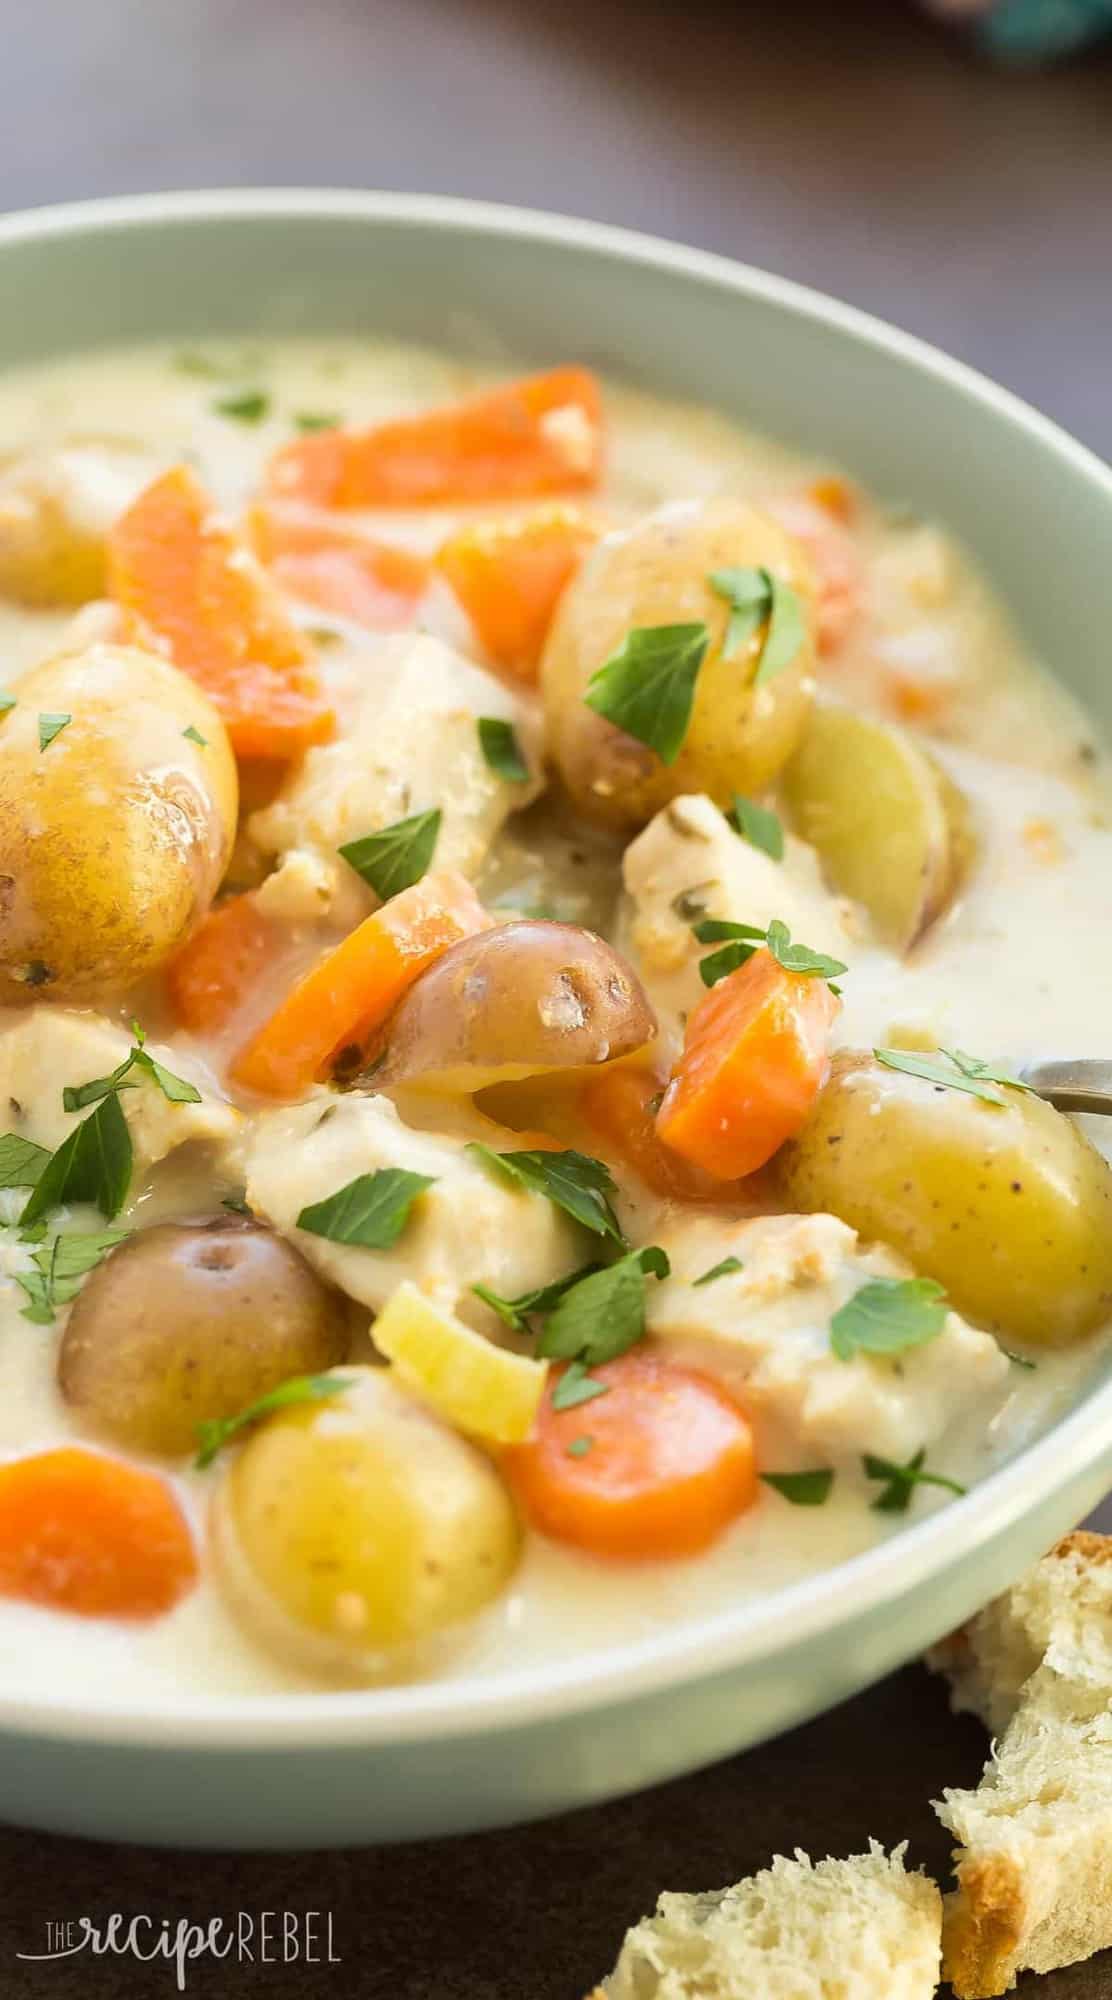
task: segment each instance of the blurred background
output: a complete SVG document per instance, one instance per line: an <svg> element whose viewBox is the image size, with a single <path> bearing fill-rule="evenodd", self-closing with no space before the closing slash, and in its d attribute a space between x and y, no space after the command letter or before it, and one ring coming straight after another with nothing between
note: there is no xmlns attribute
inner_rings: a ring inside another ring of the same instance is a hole
<svg viewBox="0 0 1112 2000"><path fill-rule="evenodd" d="M1112 40L1040 65L1023 59L1048 32L1067 43L1112 14L1112 0L1005 0L1008 50L977 48L968 15L982 0L933 0L944 20L905 0L780 0L775 8L676 0L34 0L0 0L0 206L10 208L96 194L171 187L297 183L449 192L527 204L635 226L738 256L830 291L937 342L1018 390L1106 455L1112 455Z"/></svg>

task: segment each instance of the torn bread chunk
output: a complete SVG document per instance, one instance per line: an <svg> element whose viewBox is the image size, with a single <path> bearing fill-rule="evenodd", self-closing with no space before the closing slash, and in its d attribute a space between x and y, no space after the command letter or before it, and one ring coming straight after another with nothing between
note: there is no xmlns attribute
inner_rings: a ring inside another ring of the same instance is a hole
<svg viewBox="0 0 1112 2000"><path fill-rule="evenodd" d="M859 1288L877 1276L907 1276L907 1266L879 1245L862 1248L854 1231L832 1215L821 1215L771 1216L724 1224L721 1218L686 1216L662 1227L657 1238L669 1256L672 1275L650 1289L646 1312L649 1333L678 1357L715 1375L734 1391L775 1450L798 1453L801 1461L859 1468L866 1453L902 1462L943 1438L977 1401L998 1391L1010 1365L993 1339L950 1312L935 1338L892 1357L860 1353L845 1361L832 1350L830 1318ZM695 1281L727 1258L741 1264L706 1284Z"/></svg>
<svg viewBox="0 0 1112 2000"><path fill-rule="evenodd" d="M507 816L530 802L541 790L538 720L532 703L439 640L427 635L405 635L384 641L369 659L365 688L350 724L335 741L308 751L276 799L252 815L247 828L253 845L266 856L306 850L324 857L335 897L347 892L360 895L364 911L374 905L374 895L337 854L338 848L413 814L437 807L442 816L435 852L435 866L454 868L473 879ZM487 765L477 727L481 717L509 723L531 774L523 783L509 780Z"/></svg>
<svg viewBox="0 0 1112 2000"><path fill-rule="evenodd" d="M110 1075L125 1059L134 1042L130 1033L94 1013L43 1005L24 1010L0 1010L0 1110L5 1128L53 1152L88 1112L64 1110L63 1089ZM202 1141L228 1157L238 1145L244 1125L243 1115L217 1094L201 1066L177 1050L152 1042L145 1044L151 1057L201 1090L200 1102L171 1102L153 1079L139 1071L119 1096L131 1137L137 1178L183 1144Z"/></svg>
<svg viewBox="0 0 1112 2000"><path fill-rule="evenodd" d="M1080 1533L1067 1537L1011 1591L991 1604L929 1657L953 1682L955 1707L972 1708L1002 1732L977 1790L948 1790L934 1810L959 1843L955 1851L956 1892L945 1899L944 1969L959 2000L991 2000L1010 1991L1020 1971L1048 1972L1112 1946L1112 1538Z"/></svg>
<svg viewBox="0 0 1112 2000"><path fill-rule="evenodd" d="M624 915L622 944L640 973L661 1020L679 1037L686 1017L705 995L698 964L714 946L697 942L692 925L706 918L723 919L765 928L776 918L786 923L795 941L840 957L851 940L852 906L830 896L823 886L814 850L789 836L781 863L740 837L708 796L685 794L664 807L628 847L623 860L623 880L628 902Z"/></svg>
<svg viewBox="0 0 1112 2000"><path fill-rule="evenodd" d="M905 1845L888 1856L875 1840L866 1855L813 1863L798 1849L794 1860L777 1856L770 1867L723 1891L702 1895L663 1894L654 1913L627 1932L617 1966L589 2000L933 2000L939 1975L941 1902L937 1887L921 1872L905 1868Z"/></svg>
<svg viewBox="0 0 1112 2000"><path fill-rule="evenodd" d="M247 1159L247 1199L252 1210L293 1242L307 1261L352 1298L378 1312L404 1279L484 1332L500 1332L500 1321L470 1290L477 1282L508 1298L550 1283L590 1259L593 1239L544 1196L516 1186L474 1156L463 1137L417 1129L404 1123L388 1097L353 1093L341 1096L323 1091L302 1105L261 1115L254 1123ZM421 1195L399 1240L386 1251L335 1241L297 1227L298 1215L361 1176L394 1167L429 1176L432 1183ZM506 1141L508 1150L513 1136L488 1125L483 1136Z"/></svg>

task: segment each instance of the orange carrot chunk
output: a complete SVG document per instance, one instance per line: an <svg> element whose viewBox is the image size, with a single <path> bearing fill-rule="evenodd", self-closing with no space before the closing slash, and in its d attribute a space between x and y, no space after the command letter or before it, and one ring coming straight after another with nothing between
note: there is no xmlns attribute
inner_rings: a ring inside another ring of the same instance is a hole
<svg viewBox="0 0 1112 2000"><path fill-rule="evenodd" d="M247 893L230 899L211 912L184 948L175 955L166 970L167 991L177 1022L191 1032L212 1032L221 1028L248 996L276 947L275 928L259 910L252 894Z"/></svg>
<svg viewBox="0 0 1112 2000"><path fill-rule="evenodd" d="M248 532L254 550L281 589L317 608L375 630L397 630L412 624L417 605L426 587L431 565L426 557L375 539L355 529L300 508L258 503L248 511Z"/></svg>
<svg viewBox="0 0 1112 2000"><path fill-rule="evenodd" d="M603 1068L583 1086L578 1107L593 1136L587 1150L597 1148L610 1163L630 1169L653 1192L668 1199L692 1202L709 1201L719 1204L730 1197L721 1180L710 1176L662 1143L653 1111L662 1094L662 1079L645 1067L619 1063Z"/></svg>
<svg viewBox="0 0 1112 2000"><path fill-rule="evenodd" d="M273 584L247 548L217 514L207 494L190 467L179 464L148 486L116 522L108 537L109 585L112 598L153 632L176 664L207 692L223 718L238 756L291 759L334 735L334 717L322 698L308 642L290 619Z"/></svg>
<svg viewBox="0 0 1112 2000"><path fill-rule="evenodd" d="M450 945L489 926L491 921L469 883L452 869L430 874L389 900L314 967L295 986L235 1060L230 1073L238 1083L268 1096L294 1097L327 1074L331 1060L346 1046L361 1046L383 1024L407 988Z"/></svg>
<svg viewBox="0 0 1112 2000"><path fill-rule="evenodd" d="M757 1488L752 1431L742 1410L724 1388L708 1376L638 1348L591 1371L591 1380L605 1386L607 1393L563 1412L552 1408L551 1390L563 1371L553 1371L532 1438L504 1453L503 1466L526 1518L542 1533L602 1556L635 1560L692 1555L707 1547L753 1501Z"/></svg>
<svg viewBox="0 0 1112 2000"><path fill-rule="evenodd" d="M746 963L715 985L688 1018L683 1051L656 1118L660 1139L688 1161L725 1180L756 1172L802 1126L828 1072L828 1034L841 1006L824 978L785 970L767 949L761 949Z"/></svg>
<svg viewBox="0 0 1112 2000"><path fill-rule="evenodd" d="M167 1482L158 1475L105 1454L78 1447L64 1447L0 1464L0 1593L59 1610L95 1617L151 1618L168 1611L197 1580L197 1559L190 1528Z"/></svg>
<svg viewBox="0 0 1112 2000"><path fill-rule="evenodd" d="M816 482L808 491L776 495L764 503L768 511L803 544L813 567L817 591L818 626L817 631L819 652L826 657L838 652L862 612L865 599L864 571L858 548L846 526L852 518L852 496L841 481ZM848 496L844 508L833 505L831 490L840 484Z"/></svg>
<svg viewBox="0 0 1112 2000"><path fill-rule="evenodd" d="M598 528L575 507L555 506L522 519L481 522L452 536L439 550L435 562L469 617L484 649L497 666L525 681L534 682L545 639L559 598L598 534Z"/></svg>
<svg viewBox="0 0 1112 2000"><path fill-rule="evenodd" d="M493 501L585 489L596 485L600 475L602 439L601 395L597 379L587 370L569 365L512 382L454 404L357 432L332 428L301 437L279 449L268 467L267 490L271 497L335 508L400 507Z"/></svg>

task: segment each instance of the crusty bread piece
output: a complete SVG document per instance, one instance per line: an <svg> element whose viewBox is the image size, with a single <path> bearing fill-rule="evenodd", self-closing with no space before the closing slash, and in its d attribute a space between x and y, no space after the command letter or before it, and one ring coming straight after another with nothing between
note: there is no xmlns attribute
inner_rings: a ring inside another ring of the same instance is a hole
<svg viewBox="0 0 1112 2000"><path fill-rule="evenodd" d="M662 1894L654 1914L628 1931L616 1967L589 2000L746 2000L853 2000L933 2000L939 1978L941 1899L936 1886L922 1873L905 1870L903 1846L888 1857L875 1841L867 1854L844 1860L827 1859L814 1866L802 1851L792 1860L777 1856L771 1867L721 1892L701 1895Z"/></svg>
<svg viewBox="0 0 1112 2000"><path fill-rule="evenodd" d="M1080 1691L1088 1684L1098 1710L1112 1695L1112 1537L1079 1530L1064 1539L1014 1586L928 1653L928 1663L950 1679L954 1709L976 1712L995 1736L1004 1733L1033 1675L1046 1663L1056 1684L1066 1680Z"/></svg>
<svg viewBox="0 0 1112 2000"><path fill-rule="evenodd" d="M1020 1970L1050 1971L1112 1945L1112 1538L1080 1533L1066 1538L1009 1593L989 1606L931 1657L951 1678L956 1707L972 1708L1002 1734L976 1791L948 1791L935 1811L960 1844L954 1853L958 1887L945 1904L944 1970L960 2000L985 2000L1008 1992Z"/></svg>

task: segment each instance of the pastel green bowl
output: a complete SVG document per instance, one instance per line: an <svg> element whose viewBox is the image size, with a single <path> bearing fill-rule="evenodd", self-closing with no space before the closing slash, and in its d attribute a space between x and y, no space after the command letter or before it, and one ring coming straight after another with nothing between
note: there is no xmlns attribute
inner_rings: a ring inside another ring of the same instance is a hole
<svg viewBox="0 0 1112 2000"><path fill-rule="evenodd" d="M805 289L705 254L605 228L471 203L387 195L267 192L149 197L43 211L0 222L0 362L16 364L51 353L163 335L185 342L210 333L376 332L529 362L579 358L664 393L695 398L839 461L877 491L943 518L974 550L1037 650L1106 721L1112 716L1112 475L1091 454L1005 392L920 343ZM230 1847L326 1845L460 1831L542 1815L641 1787L740 1749L839 1701L916 1653L986 1600L1099 1501L1112 1480L1112 1380L1109 1371L1049 1433L961 1500L822 1577L627 1646L465 1687L446 1683L361 1693L120 1702L75 1671L72 1701L0 1701L0 1813L5 1819L104 1838Z"/></svg>

